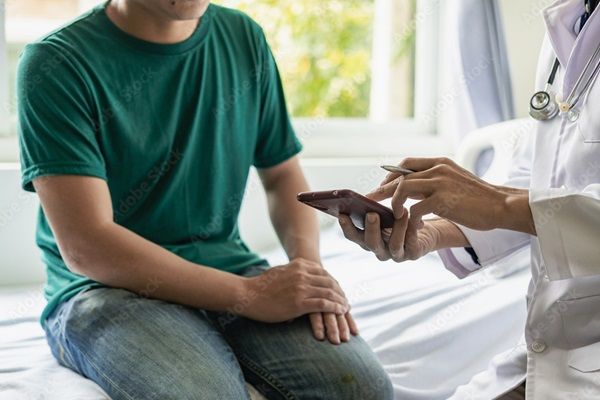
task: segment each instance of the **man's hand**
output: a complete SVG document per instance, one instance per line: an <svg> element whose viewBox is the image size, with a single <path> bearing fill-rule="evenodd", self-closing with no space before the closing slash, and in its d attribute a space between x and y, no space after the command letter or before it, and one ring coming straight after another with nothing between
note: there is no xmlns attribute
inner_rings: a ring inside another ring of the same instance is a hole
<svg viewBox="0 0 600 400"><path fill-rule="evenodd" d="M423 216L431 213L467 227L478 230L489 230L499 228L510 229L535 234L532 216L529 208L527 191L496 186L486 182L462 168L447 158L407 158L399 166L418 172L405 176L390 173L378 188L368 195L373 200L380 201L391 197L395 216L399 219L405 212L404 205L408 198L421 200L410 208L409 216L411 224L419 226Z"/></svg>
<svg viewBox="0 0 600 400"><path fill-rule="evenodd" d="M318 340L324 340L326 336L332 344L339 344L350 340L350 335L355 336L359 334L358 328L350 312L343 315L337 315L330 313L313 313L309 316L314 336Z"/></svg>
<svg viewBox="0 0 600 400"><path fill-rule="evenodd" d="M303 315L315 313L325 313L341 317L348 313L349 306L344 293L336 280L327 273L318 263L299 258L293 260L288 264L268 269L264 274L250 278L246 278L244 294L239 303L233 308L235 313L251 319L266 322L281 322L296 318Z"/></svg>

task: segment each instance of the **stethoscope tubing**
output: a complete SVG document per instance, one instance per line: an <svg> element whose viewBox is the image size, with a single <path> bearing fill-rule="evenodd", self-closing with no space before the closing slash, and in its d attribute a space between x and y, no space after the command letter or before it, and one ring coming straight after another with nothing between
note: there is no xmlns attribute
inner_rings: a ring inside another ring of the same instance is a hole
<svg viewBox="0 0 600 400"><path fill-rule="evenodd" d="M600 54L600 42L595 51L586 64L582 72L579 76L576 82L570 92L568 96L564 102L569 106L569 110L576 106L579 101L581 97L588 89L595 76L600 68L600 60L596 60ZM588 71L594 60L598 61L597 62L595 67L582 90L581 89L575 98L576 92Z"/></svg>

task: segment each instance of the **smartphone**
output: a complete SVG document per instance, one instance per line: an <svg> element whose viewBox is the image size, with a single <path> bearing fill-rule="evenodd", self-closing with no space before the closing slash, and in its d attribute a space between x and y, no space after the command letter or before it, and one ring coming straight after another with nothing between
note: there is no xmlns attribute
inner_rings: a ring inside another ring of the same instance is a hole
<svg viewBox="0 0 600 400"><path fill-rule="evenodd" d="M296 196L298 200L318 210L333 216L337 218L340 215L348 215L356 227L364 230L366 213L376 212L380 217L380 221L381 229L392 228L395 222L393 211L389 208L382 205L377 202L359 194L351 190L343 189L342 190L307 192L301 193Z"/></svg>

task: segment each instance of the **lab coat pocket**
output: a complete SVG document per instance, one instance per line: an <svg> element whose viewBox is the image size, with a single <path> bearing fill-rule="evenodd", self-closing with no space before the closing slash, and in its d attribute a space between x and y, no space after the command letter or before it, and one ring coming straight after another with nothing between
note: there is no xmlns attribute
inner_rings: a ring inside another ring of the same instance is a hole
<svg viewBox="0 0 600 400"><path fill-rule="evenodd" d="M579 298L560 300L557 302L562 321L562 328L567 349L579 349L600 342L600 295L593 295ZM600 366L600 354L597 361Z"/></svg>
<svg viewBox="0 0 600 400"><path fill-rule="evenodd" d="M585 373L600 371L600 341L586 346L568 351L568 363L570 367L578 371Z"/></svg>

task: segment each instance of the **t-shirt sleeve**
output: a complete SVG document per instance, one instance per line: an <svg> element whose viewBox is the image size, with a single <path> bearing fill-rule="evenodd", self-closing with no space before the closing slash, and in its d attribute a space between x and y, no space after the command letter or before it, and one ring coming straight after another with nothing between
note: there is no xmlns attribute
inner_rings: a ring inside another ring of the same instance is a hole
<svg viewBox="0 0 600 400"><path fill-rule="evenodd" d="M77 67L69 53L57 49L48 43L39 43L26 47L20 61L17 79L19 134L21 155L22 185L25 190L34 191L32 181L40 177L54 175L81 175L97 177L107 180L104 158L99 147L91 97L81 69Z"/></svg>
<svg viewBox="0 0 600 400"><path fill-rule="evenodd" d="M262 61L260 79L261 105L260 109L258 138L254 156L254 166L258 168L269 168L285 161L302 151L302 146L293 129L287 109L284 92L279 72L274 57L261 31L262 53Z"/></svg>

